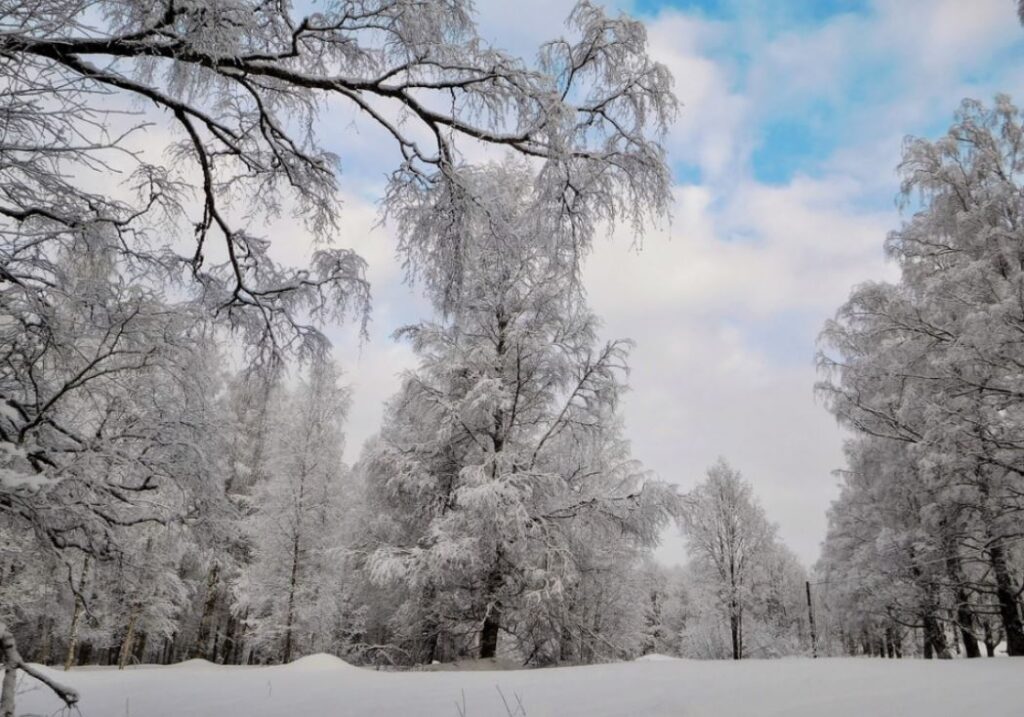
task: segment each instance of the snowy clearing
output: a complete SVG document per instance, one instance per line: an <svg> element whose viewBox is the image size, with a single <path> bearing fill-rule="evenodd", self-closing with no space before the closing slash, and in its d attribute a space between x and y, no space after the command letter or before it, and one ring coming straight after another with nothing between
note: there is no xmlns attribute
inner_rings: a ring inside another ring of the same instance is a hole
<svg viewBox="0 0 1024 717"><path fill-rule="evenodd" d="M168 667L78 670L58 676L80 691L82 717L258 717L346 715L441 717L508 715L583 717L636 715L715 716L770 715L848 717L900 717L978 714L988 717L1019 717L1024 711L1023 663L1010 659L935 661L851 658L726 661L657 660L592 666L498 672L379 673L354 667L332 657L318 654L281 667L230 667L195 661ZM40 689L20 694L20 714L53 714L61 705Z"/></svg>

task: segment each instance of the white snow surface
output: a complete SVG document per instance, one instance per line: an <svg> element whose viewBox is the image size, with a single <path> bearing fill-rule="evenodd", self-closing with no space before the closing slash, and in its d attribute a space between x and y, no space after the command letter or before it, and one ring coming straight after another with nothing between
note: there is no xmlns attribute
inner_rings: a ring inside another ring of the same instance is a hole
<svg viewBox="0 0 1024 717"><path fill-rule="evenodd" d="M378 672L355 667L328 655L313 655L284 666L264 667L219 666L196 660L174 666L49 672L80 691L82 717L319 717L372 715L376 717L458 717L462 710L467 717L521 715L516 700L520 700L527 717L716 716L934 717L973 715L992 717L1024 716L1024 661L1007 658L941 661L852 658L725 661L659 660L591 666L512 671L432 672ZM55 714L61 704L24 678L17 714ZM506 711L502 695L512 709Z"/></svg>

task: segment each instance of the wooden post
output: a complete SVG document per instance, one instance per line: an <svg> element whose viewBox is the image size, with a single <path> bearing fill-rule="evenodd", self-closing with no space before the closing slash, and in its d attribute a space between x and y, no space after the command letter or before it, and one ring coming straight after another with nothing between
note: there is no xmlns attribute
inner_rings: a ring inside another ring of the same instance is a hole
<svg viewBox="0 0 1024 717"><path fill-rule="evenodd" d="M816 636L815 623L812 604L811 593L811 585L809 581L805 581L807 603L809 623L811 641L812 645L812 656L816 659L818 655L817 653Z"/></svg>

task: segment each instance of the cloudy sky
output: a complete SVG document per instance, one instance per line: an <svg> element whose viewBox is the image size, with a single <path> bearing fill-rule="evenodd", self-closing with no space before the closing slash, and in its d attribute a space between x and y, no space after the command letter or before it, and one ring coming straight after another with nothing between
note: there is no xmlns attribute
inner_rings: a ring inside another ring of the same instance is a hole
<svg viewBox="0 0 1024 717"><path fill-rule="evenodd" d="M612 4L646 20L654 55L672 70L683 109L667 143L677 187L672 223L645 236L638 252L627 234L601 240L586 268L586 287L609 337L632 337L636 342L625 414L636 457L663 478L687 490L716 458L723 455L747 476L785 541L808 563L815 561L825 528L825 512L837 488L831 471L841 465L841 432L813 396L815 339L821 326L857 282L894 276L880 249L887 231L898 225L896 165L905 135L938 136L964 96L988 100L999 90L1024 101L1024 35L1011 0L774 0L765 3L734 0L624 0ZM398 388L398 373L414 364L410 350L388 338L396 327L429 315L428 306L403 281L388 228L375 228L375 203L394 158L358 118L339 111L331 116L330 145L342 156L347 218L340 244L358 248L369 261L375 299L370 342L361 344L351 327L333 331L339 357L355 390L347 457L354 461L363 441L379 428L382 402ZM530 56L542 41L561 34L573 0L477 0L481 30L495 45ZM670 564L684 559L681 541L670 534L658 555Z"/></svg>

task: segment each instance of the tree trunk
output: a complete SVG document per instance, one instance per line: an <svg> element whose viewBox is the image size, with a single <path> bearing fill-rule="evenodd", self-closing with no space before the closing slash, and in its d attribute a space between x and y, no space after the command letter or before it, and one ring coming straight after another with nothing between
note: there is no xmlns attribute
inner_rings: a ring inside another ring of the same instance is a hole
<svg viewBox="0 0 1024 717"><path fill-rule="evenodd" d="M145 632L141 632L135 641L135 645L133 659L137 664L144 664L147 652L148 634Z"/></svg>
<svg viewBox="0 0 1024 717"><path fill-rule="evenodd" d="M945 633L941 625L935 617L933 613L927 613L924 617L925 657L929 658L933 655L939 659L951 659Z"/></svg>
<svg viewBox="0 0 1024 717"><path fill-rule="evenodd" d="M84 596L90 565L90 555L84 558L78 589L75 595L74 608L69 633L68 645L63 668L68 671L74 666L78 644L81 619L84 608Z"/></svg>
<svg viewBox="0 0 1024 717"><path fill-rule="evenodd" d="M215 564L209 572L207 580L207 592L202 615L200 621L196 639L192 652L192 657L208 658L208 653L206 649L209 640L210 626L217 603L217 586L219 578L219 566Z"/></svg>
<svg viewBox="0 0 1024 717"><path fill-rule="evenodd" d="M118 657L118 669L122 671L128 662L131 655L135 634L135 630L141 607L137 607L132 610L130 615L124 638L122 642Z"/></svg>
<svg viewBox="0 0 1024 717"><path fill-rule="evenodd" d="M498 591L502 582L502 577L497 560L488 576L486 586L486 594L488 602L485 606L486 611L480 633L480 643L479 658L484 659L492 658L496 656L499 633L501 625L501 603L498 597Z"/></svg>
<svg viewBox="0 0 1024 717"><path fill-rule="evenodd" d="M247 623L249 611L246 609L238 623L233 645L231 660L231 664L244 664L246 653L246 643Z"/></svg>
<svg viewBox="0 0 1024 717"><path fill-rule="evenodd" d="M65 671L68 671L75 665L83 606L80 599L76 596L69 633L69 639L64 664Z"/></svg>
<svg viewBox="0 0 1024 717"><path fill-rule="evenodd" d="M996 593L999 604L1000 615L1002 619L1007 646L1007 654L1011 656L1024 656L1024 625L1017 600L1012 578L1010 574L1004 549L1001 543L997 542L989 548L990 560L996 580Z"/></svg>
<svg viewBox="0 0 1024 717"><path fill-rule="evenodd" d="M737 660L741 659L740 627L739 620L739 616L735 610L735 604L733 610L730 616L730 627L732 650L732 659Z"/></svg>
<svg viewBox="0 0 1024 717"><path fill-rule="evenodd" d="M40 638L40 643L36 655L35 661L46 666L50 661L52 637L52 618L46 615L39 618Z"/></svg>
<svg viewBox="0 0 1024 717"><path fill-rule="evenodd" d="M44 673L25 663L19 652L13 635L4 622L0 622L0 662L5 670L0 688L0 717L15 717L15 700L17 673L19 669L49 687L64 703L69 712L80 700L76 691L57 682Z"/></svg>
<svg viewBox="0 0 1024 717"><path fill-rule="evenodd" d="M963 578L959 561L950 548L946 561L947 573L954 587L954 592L957 602L956 610L958 627L967 659L980 657L980 651L977 638L974 633L976 628L974 615L970 607L967 594L963 586Z"/></svg>
<svg viewBox="0 0 1024 717"><path fill-rule="evenodd" d="M166 665L170 664L173 658L173 651L176 634L164 639L164 644L160 660L161 664Z"/></svg>
<svg viewBox="0 0 1024 717"><path fill-rule="evenodd" d="M560 630L559 653L559 662L567 662L573 658L572 633L567 626L563 625Z"/></svg>
<svg viewBox="0 0 1024 717"><path fill-rule="evenodd" d="M293 630L295 597L296 593L299 567L299 555L300 549L299 533L297 529L293 537L292 563L291 568L285 630L285 641L283 651L283 661L286 665L291 659L293 643Z"/></svg>
<svg viewBox="0 0 1024 717"><path fill-rule="evenodd" d="M496 654L500 627L500 603L494 601L488 606L487 613L484 619L480 634L480 650L479 655L481 659L495 658Z"/></svg>
<svg viewBox="0 0 1024 717"><path fill-rule="evenodd" d="M958 626L966 657L969 658L977 658L981 656L978 640L974 634L975 627L973 614L966 602L966 596L961 589L957 594L958 603L957 612Z"/></svg>
<svg viewBox="0 0 1024 717"><path fill-rule="evenodd" d="M237 626L237 620L233 612L229 612L224 631L224 637L221 641L220 649L216 661L219 664L230 664L233 650L234 642Z"/></svg>
<svg viewBox="0 0 1024 717"><path fill-rule="evenodd" d="M17 649L14 647L9 648L4 644L3 656L4 660L4 674L0 691L0 717L15 717L15 697L18 663L12 652ZM10 645L14 646L14 642L12 637Z"/></svg>
<svg viewBox="0 0 1024 717"><path fill-rule="evenodd" d="M990 621L986 618L984 621L984 642L986 649L987 657L994 657L998 639L994 633Z"/></svg>

